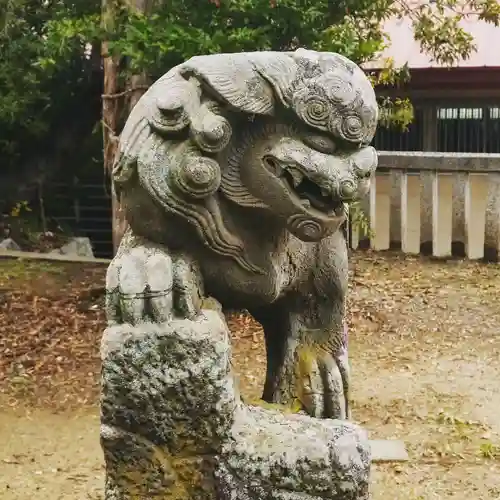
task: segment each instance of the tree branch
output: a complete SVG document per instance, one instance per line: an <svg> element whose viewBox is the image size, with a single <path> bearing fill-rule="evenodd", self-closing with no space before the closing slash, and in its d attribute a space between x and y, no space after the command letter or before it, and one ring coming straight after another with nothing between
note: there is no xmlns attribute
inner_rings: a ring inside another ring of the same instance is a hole
<svg viewBox="0 0 500 500"><path fill-rule="evenodd" d="M138 85L140 86L135 86L124 91L118 93L112 94L102 94L102 99L108 99L112 100L114 99L118 99L127 95L133 92L141 90L147 90L149 89L149 85Z"/></svg>

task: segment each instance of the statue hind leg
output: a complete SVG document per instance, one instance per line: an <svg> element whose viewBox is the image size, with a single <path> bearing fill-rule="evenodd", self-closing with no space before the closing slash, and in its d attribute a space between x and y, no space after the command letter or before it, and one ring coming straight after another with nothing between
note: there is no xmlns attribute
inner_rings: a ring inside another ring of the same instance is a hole
<svg viewBox="0 0 500 500"><path fill-rule="evenodd" d="M265 401L295 406L297 402L312 416L319 418L332 418L345 419L349 418L348 392L349 388L349 376L348 357L342 316L317 328L311 328L310 318L308 314L298 314L287 311L284 303L273 307L250 311L262 325L265 333L267 357L267 368L266 379L262 397Z"/></svg>
<svg viewBox="0 0 500 500"><path fill-rule="evenodd" d="M249 311L264 327L267 355L267 371L263 399L269 402L293 405L298 400L303 408L314 417L349 419L349 373L346 324L344 316L347 285L347 252L343 236L339 233L320 245L317 263L309 280L305 281L298 292L290 293L270 306Z"/></svg>

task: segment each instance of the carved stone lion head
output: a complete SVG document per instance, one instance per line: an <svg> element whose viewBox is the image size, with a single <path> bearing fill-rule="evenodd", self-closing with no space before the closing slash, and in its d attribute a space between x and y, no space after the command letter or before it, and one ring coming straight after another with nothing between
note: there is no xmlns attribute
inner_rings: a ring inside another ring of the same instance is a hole
<svg viewBox="0 0 500 500"><path fill-rule="evenodd" d="M215 252L232 257L248 269L252 269L238 235L226 225L229 214L220 208L223 198L240 206L272 213L288 231L303 241L318 241L337 230L346 218L347 204L368 192L370 177L377 165L377 155L371 145L378 119L378 108L373 88L360 68L341 55L300 49L292 53L264 52L197 56L174 68L152 86L131 113L120 139L120 153L114 171L115 185L125 194L137 171L139 182L165 210L183 217L196 227L204 242Z"/></svg>

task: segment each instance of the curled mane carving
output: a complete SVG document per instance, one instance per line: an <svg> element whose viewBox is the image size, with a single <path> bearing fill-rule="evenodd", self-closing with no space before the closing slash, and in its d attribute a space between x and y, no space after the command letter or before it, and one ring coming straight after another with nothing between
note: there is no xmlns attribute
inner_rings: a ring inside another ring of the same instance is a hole
<svg viewBox="0 0 500 500"><path fill-rule="evenodd" d="M241 119L260 116L272 119L285 109L292 111L298 120L308 126L334 134L343 139L364 142L372 140L377 120L377 108L374 96L368 93L368 101L345 82L360 68L336 54L321 54L311 51L299 50L292 53L264 52L197 56L174 68L156 82L141 99L132 111L120 138L119 150L113 171L113 177L117 193L125 196L138 183L161 209L181 217L194 227L203 243L215 253L234 259L245 269L252 272L260 272L260 268L250 261L242 241L228 226L221 211L220 196L237 200L241 206L265 208L264 204L247 192L238 177L239 144L234 144L233 128L252 121Z"/></svg>

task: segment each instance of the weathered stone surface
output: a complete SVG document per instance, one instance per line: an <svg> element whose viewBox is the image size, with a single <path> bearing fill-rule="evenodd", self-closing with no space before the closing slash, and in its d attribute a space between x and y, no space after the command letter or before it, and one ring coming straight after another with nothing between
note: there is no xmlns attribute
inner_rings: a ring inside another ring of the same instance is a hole
<svg viewBox="0 0 500 500"><path fill-rule="evenodd" d="M368 191L371 176L377 165L377 154L369 144L375 132L378 110L374 91L361 69L340 55L300 49L294 52L258 52L194 57L162 76L136 104L121 135L113 177L129 227L107 272L107 315L110 326L103 339L102 413L102 441L107 463L106 500L169 498L176 499L265 500L364 499L368 498L369 446L365 432L344 420L349 416L349 370L344 313L348 271L346 242L340 229L346 220L347 206ZM231 372L229 338L219 303L228 308L247 309L264 327L267 352L267 371L263 400L304 409L311 417L341 419L321 420L304 415L286 416L274 410L245 407L237 396Z"/></svg>
<svg viewBox="0 0 500 500"><path fill-rule="evenodd" d="M343 324L348 271L346 242L340 229L346 220L347 206L368 191L371 176L377 165L377 153L369 144L375 133L378 111L375 93L362 69L341 55L300 49L293 52L256 52L195 57L172 69L151 87L132 110L120 138L117 160L113 172L114 184L122 201L129 228L109 272L109 293L118 321L132 322L144 316L154 321L167 316L176 298L167 289L189 291L183 299L190 306L178 315L195 313L203 289L227 308L246 309L263 325L266 338L268 366L263 399L286 404L298 399L307 412L315 417L348 418L349 384L348 354ZM195 266L195 285L174 284L176 275L182 275ZM124 304L119 297L135 297Z"/></svg>
<svg viewBox="0 0 500 500"><path fill-rule="evenodd" d="M256 498L268 500L286 498L293 500L317 498L342 500L368 498L368 474L370 463L369 446L365 432L348 422L314 419L305 415L291 415L256 407L239 407L232 430L232 440L225 446L220 468L217 475L222 485L226 485L226 492L221 497L225 499Z"/></svg>
<svg viewBox="0 0 500 500"><path fill-rule="evenodd" d="M421 242L432 242L432 201L433 193L432 184L433 170L458 170L453 174L452 223L452 241L465 243L465 193L467 177L465 170L485 172L490 172L486 215L485 244L488 248L496 249L500 225L497 208L500 202L500 155L489 154L412 152L379 152L380 167L389 167L392 185L391 198L390 220L391 242L401 242L401 171L409 167L415 170L421 169ZM369 215L369 197L362 199L362 206L365 213Z"/></svg>
<svg viewBox="0 0 500 500"><path fill-rule="evenodd" d="M11 238L7 238L1 241L0 242L0 251L4 250L19 251L21 250L20 246Z"/></svg>
<svg viewBox="0 0 500 500"><path fill-rule="evenodd" d="M107 466L106 500L165 499L232 500L257 499L265 500L368 499L369 447L366 433L351 423L332 420L318 420L305 415L286 415L276 411L244 406L239 398L230 369L230 342L225 323L218 310L205 310L196 321L174 320L164 324L143 323L134 327L129 325L114 326L107 329L102 342L102 415L101 438Z"/></svg>
<svg viewBox="0 0 500 500"><path fill-rule="evenodd" d="M94 258L93 250L92 245L89 238L85 237L74 237L67 243L58 249L52 250L51 253L72 256L76 256L88 258Z"/></svg>
<svg viewBox="0 0 500 500"><path fill-rule="evenodd" d="M216 311L208 311L199 321L175 320L165 324L145 323L136 327L126 325L111 327L106 330L102 343L103 366L102 370L101 435L107 466L106 499L164 498L181 499L204 499L215 498L215 485L212 478L215 471L215 456L222 451L223 443L229 439L236 403L230 367L230 347L224 322Z"/></svg>

